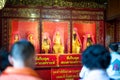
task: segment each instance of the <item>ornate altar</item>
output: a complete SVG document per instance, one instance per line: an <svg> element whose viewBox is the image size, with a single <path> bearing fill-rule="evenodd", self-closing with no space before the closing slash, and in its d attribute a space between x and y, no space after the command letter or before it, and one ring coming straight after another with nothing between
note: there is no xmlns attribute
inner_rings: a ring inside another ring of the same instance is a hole
<svg viewBox="0 0 120 80"><path fill-rule="evenodd" d="M24 39L29 40L35 47L37 53L36 54L36 69L41 77L45 80L78 80L79 76L78 74L82 65L81 64L81 56L82 52L86 47L88 45L87 41L91 41L92 45L93 44L99 43L104 45L104 10L100 9L84 9L68 8L48 7L18 7L10 6L5 8L1 11L2 27L2 46L6 46L7 49L10 49L11 45L15 42L19 40ZM46 74L46 76L42 74L42 73Z"/></svg>

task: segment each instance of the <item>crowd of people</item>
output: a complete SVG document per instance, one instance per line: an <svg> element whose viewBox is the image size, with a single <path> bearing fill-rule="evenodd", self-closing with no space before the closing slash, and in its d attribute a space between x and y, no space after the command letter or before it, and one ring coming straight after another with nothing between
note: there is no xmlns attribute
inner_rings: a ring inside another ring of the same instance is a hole
<svg viewBox="0 0 120 80"><path fill-rule="evenodd" d="M116 50L118 50L118 44L116 43L111 43L107 48L102 45L98 44L94 44L88 47L83 51L82 56L82 62L83 66L80 72L79 77L80 75L80 80L120 80L120 53ZM28 80L42 80L39 76L34 70L35 56L35 49L32 43L28 41L24 40L20 40L20 41L15 42L12 47L9 53L4 49L1 49L0 54L0 65L1 63L0 70L0 80Z"/></svg>
<svg viewBox="0 0 120 80"><path fill-rule="evenodd" d="M120 53L118 52L118 48L119 48L117 43L111 43L108 47L108 49L101 45L98 45L98 44L90 46L83 52L82 57L82 62L83 66L79 75L81 79L79 80L120 80Z"/></svg>

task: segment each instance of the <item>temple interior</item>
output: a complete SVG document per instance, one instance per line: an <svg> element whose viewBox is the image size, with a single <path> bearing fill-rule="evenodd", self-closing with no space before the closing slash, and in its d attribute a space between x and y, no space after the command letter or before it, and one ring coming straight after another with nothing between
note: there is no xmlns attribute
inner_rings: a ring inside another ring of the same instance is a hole
<svg viewBox="0 0 120 80"><path fill-rule="evenodd" d="M89 46L95 44L101 44L107 47L111 42L119 42L120 40L120 1L118 0L2 0L6 3L3 6L1 1L0 4L0 48L5 48L9 51L14 43L20 40L25 39L29 41L34 45L36 52L36 66L35 70L40 74L38 75L44 79L42 80L78 80L79 78L79 73L81 69L82 65L81 60L81 55L84 50ZM44 59L48 58L48 60L47 61ZM62 77L64 76L63 75L69 75L67 76Z"/></svg>

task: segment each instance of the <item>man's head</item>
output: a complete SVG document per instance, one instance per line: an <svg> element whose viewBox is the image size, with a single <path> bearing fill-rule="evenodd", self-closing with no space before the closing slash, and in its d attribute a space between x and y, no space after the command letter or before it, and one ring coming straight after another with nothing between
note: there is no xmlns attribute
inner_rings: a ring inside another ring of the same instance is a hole
<svg viewBox="0 0 120 80"><path fill-rule="evenodd" d="M25 65L26 66L32 67L32 64L34 63L31 62L33 59L35 55L35 50L33 45L29 42L25 40L20 40L22 41L19 41L14 44L11 49L10 56L12 59L12 63L13 65L18 64L20 63L21 65L21 63Z"/></svg>
<svg viewBox="0 0 120 80"><path fill-rule="evenodd" d="M84 65L91 70L94 69L105 69L109 66L111 57L110 56L109 52L104 46L97 44L96 45L92 45L90 46L83 52L82 57L82 61L83 65Z"/></svg>
<svg viewBox="0 0 120 80"><path fill-rule="evenodd" d="M116 52L118 49L118 44L116 43L111 43L110 45L109 43L109 48L110 52Z"/></svg>

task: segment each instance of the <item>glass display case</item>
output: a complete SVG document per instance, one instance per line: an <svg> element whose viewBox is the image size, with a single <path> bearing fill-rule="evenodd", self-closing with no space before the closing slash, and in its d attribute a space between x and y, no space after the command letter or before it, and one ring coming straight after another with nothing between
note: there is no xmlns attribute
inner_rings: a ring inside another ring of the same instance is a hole
<svg viewBox="0 0 120 80"><path fill-rule="evenodd" d="M73 36L74 34L73 38L74 38L74 37L76 33L77 38L76 36L77 40L76 44L75 42L75 39L73 39L72 40L72 49L73 51L71 52L79 53L83 51L89 46L95 44L96 38L96 22L94 21L75 21L72 23L73 29ZM74 51L77 50L77 52Z"/></svg>
<svg viewBox="0 0 120 80"><path fill-rule="evenodd" d="M34 20L30 19L32 20L28 19L26 20L24 19L11 19L10 22L10 27L11 25L10 32L9 39L10 37L9 42L10 45L9 45L11 48L11 45L20 40L25 40L23 39L30 41L34 46L37 52L40 52L40 46L39 48L40 44L40 43L39 39L40 41L39 37L40 39L39 35L40 32L39 27L39 21L38 20Z"/></svg>
<svg viewBox="0 0 120 80"><path fill-rule="evenodd" d="M69 21L65 21L53 20L43 20L42 23L42 53L49 54L47 53L59 54L63 54L68 53L68 49L67 47L71 44L67 44L70 43L70 39L69 41L70 37L70 28Z"/></svg>
<svg viewBox="0 0 120 80"><path fill-rule="evenodd" d="M1 18L2 22L2 35L1 40L2 46L6 45L6 48L10 49L13 44L17 41L24 39L25 39L31 42L35 47L36 51L36 55L35 60L36 60L35 64L35 68L38 73L39 73L40 77L44 79L45 80L78 80L79 78L79 73L82 66L81 57L82 51L88 47L89 46L95 44L100 44L104 45L105 41L105 33L104 35L105 30L104 25L104 11L102 10L90 10L78 9L68 8L70 9L62 8L58 8L50 7L52 8L38 7L34 8L30 7L25 7L27 8L21 7L8 7L1 11L3 13Z"/></svg>

